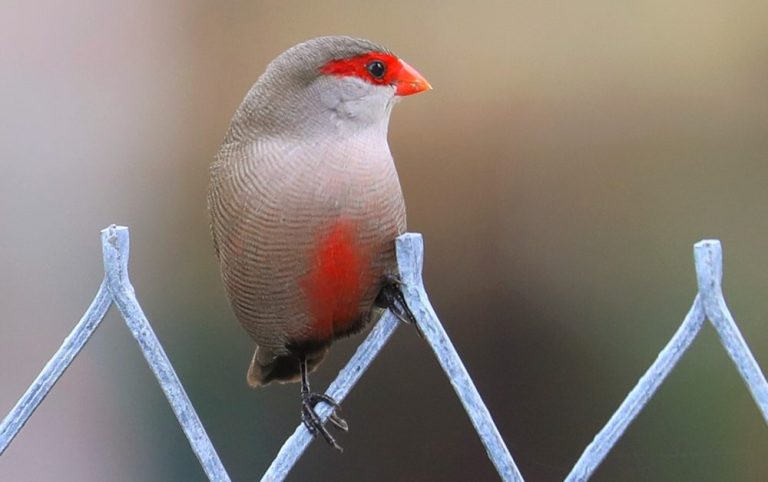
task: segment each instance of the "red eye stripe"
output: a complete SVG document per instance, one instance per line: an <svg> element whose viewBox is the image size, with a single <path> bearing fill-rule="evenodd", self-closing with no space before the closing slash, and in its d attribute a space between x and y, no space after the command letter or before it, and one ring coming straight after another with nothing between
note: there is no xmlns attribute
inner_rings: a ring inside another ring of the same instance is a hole
<svg viewBox="0 0 768 482"><path fill-rule="evenodd" d="M402 65L397 57L390 54L378 52L374 52L344 59L331 60L319 70L324 74L343 76L354 76L362 79L370 83L380 85L390 85L395 83L402 68ZM386 72L382 78L377 78L370 74L367 67L370 63L377 60L380 61L386 66Z"/></svg>

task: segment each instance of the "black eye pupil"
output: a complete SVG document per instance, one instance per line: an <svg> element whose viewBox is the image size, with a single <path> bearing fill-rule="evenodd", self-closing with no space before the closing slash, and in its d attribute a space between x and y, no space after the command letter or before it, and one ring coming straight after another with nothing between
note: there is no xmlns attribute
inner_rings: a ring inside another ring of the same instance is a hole
<svg viewBox="0 0 768 482"><path fill-rule="evenodd" d="M367 70L373 77L377 79L381 79L385 75L386 71L386 67L384 63L378 60L374 60L367 65Z"/></svg>

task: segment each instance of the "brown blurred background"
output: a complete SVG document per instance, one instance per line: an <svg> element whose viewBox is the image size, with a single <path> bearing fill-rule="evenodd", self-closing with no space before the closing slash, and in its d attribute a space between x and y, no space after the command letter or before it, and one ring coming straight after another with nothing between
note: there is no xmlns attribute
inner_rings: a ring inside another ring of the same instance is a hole
<svg viewBox="0 0 768 482"><path fill-rule="evenodd" d="M226 302L208 233L205 200L208 166L243 95L273 57L295 43L319 35L341 33L367 37L392 48L427 77L436 89L400 103L393 117L389 136L408 204L410 230L425 234L427 285L434 304L528 482L561 480L678 326L696 294L691 244L708 236L724 241L726 292L732 310L759 363L768 368L768 258L768 46L766 1L521 2L284 2L244 1L28 2L4 0L0 14L0 417L7 413L85 310L102 279L99 230L112 222L131 226L132 278L141 301L234 481L257 480L299 420L297 385L254 391L245 386L245 371L253 349ZM204 480L203 474L127 328L113 312L0 461L0 481ZM427 347L411 329L402 327L343 406L352 431L340 437L344 455L315 442L293 472L290 480L494 481L496 475L454 394ZM688 354L598 471L595 481L763 481L768 470L768 429L710 326L705 329ZM325 387L362 338L339 343L314 380Z"/></svg>

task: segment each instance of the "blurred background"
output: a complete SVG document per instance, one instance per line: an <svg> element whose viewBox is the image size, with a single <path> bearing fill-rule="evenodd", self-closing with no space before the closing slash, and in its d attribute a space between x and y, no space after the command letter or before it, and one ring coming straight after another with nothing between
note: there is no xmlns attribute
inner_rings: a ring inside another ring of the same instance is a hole
<svg viewBox="0 0 768 482"><path fill-rule="evenodd" d="M729 305L759 363L768 368L768 190L768 37L765 32L768 3L760 1L537 2L290 2L242 1L28 2L4 0L0 12L0 417L8 412L88 306L102 278L99 230L113 222L131 227L131 275L139 297L233 480L258 480L299 420L298 385L253 390L244 384L253 347L227 305L209 235L205 201L209 165L238 103L269 61L294 43L320 35L341 33L370 38L393 49L428 78L435 90L400 103L393 116L389 138L408 204L409 230L423 233L426 244L425 280L432 300L527 481L560 481L681 323L696 293L691 245L702 238L721 238L725 254L725 290ZM113 311L0 461L0 481L205 480L201 469L128 330ZM412 329L402 327L343 405L352 431L339 437L344 455L314 442L289 480L454 481L497 479L493 468L433 355ZM768 470L768 429L710 326L705 327L687 355L596 473L595 481L763 481ZM324 388L362 340L358 337L337 344L313 382Z"/></svg>

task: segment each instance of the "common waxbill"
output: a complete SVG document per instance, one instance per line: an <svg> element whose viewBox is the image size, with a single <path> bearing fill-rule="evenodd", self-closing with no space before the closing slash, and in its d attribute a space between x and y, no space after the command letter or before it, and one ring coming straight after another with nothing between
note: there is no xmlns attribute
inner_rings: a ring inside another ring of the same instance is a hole
<svg viewBox="0 0 768 482"><path fill-rule="evenodd" d="M323 400L338 409L338 403L323 394L310 392L307 375L317 367L335 339L357 332L388 308L412 318L399 290L394 238L406 231L406 215L402 192L387 141L388 123L393 106L399 97L419 93L432 87L418 72L387 49L369 41L341 36L320 37L294 46L273 60L250 90L235 113L223 143L211 167L211 181L208 200L214 242L225 287L236 316L257 345L246 377L249 384L255 387L273 382L301 382L302 419L312 434L320 433L333 447L340 448L314 411L315 405ZM347 424L334 412L329 420L343 430Z"/></svg>

